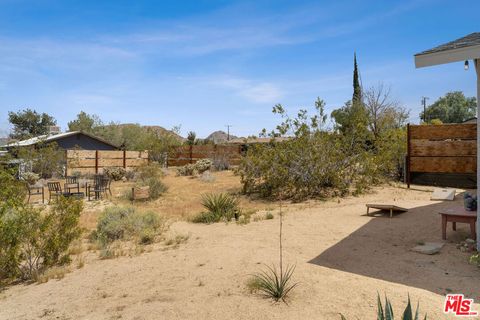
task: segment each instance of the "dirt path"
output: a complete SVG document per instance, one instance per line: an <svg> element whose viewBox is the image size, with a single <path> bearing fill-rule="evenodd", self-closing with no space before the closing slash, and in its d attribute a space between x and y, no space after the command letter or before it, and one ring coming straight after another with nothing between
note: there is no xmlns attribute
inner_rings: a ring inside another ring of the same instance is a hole
<svg viewBox="0 0 480 320"><path fill-rule="evenodd" d="M92 259L82 268L69 273L62 280L52 280L43 284L12 286L0 294L0 319L296 319L339 319L339 311L351 319L371 319L375 317L377 292L388 294L397 312L405 305L408 293L415 303L419 300L422 313L427 312L430 319L448 319L442 312L443 294L450 292L461 293L480 301L480 269L466 263L468 255L457 250L454 243L447 243L440 254L433 256L420 255L409 250L420 241L440 241L440 221L436 211L439 207L459 205L461 201L442 203L430 201L427 192L388 187L363 197L314 204L302 210L286 212L284 223L284 236L285 262L297 265L294 277L299 284L289 299L289 305L277 304L248 293L245 285L248 275L263 268L262 263L272 264L278 262L278 218L254 222L244 226L233 224L196 225L179 221L171 227L176 233L191 234L188 242L176 249L162 250L162 245L155 245L152 251L138 256L104 260ZM389 202L412 209L391 219L364 216L366 202ZM456 233L448 232L449 240L458 242L469 233L465 225L459 225Z"/></svg>

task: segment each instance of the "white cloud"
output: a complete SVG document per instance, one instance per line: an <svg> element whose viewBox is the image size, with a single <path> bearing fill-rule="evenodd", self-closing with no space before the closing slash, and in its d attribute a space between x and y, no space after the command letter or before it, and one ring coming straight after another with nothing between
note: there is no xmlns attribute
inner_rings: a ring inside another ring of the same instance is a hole
<svg viewBox="0 0 480 320"><path fill-rule="evenodd" d="M231 77L220 76L204 80L205 82L215 86L231 89L235 94L252 103L278 103L283 96L283 93L279 86L270 82L264 82Z"/></svg>

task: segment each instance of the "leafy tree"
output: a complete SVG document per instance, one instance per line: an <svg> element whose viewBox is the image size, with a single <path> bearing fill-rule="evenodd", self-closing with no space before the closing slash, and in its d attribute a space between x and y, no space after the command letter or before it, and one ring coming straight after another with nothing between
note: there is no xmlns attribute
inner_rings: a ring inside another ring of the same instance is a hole
<svg viewBox="0 0 480 320"><path fill-rule="evenodd" d="M76 119L69 122L68 121L68 125L69 131L82 131L92 133L96 132L95 131L98 127L103 125L102 121L101 120L97 115L93 114L92 115L88 114L83 111L82 111L78 114Z"/></svg>
<svg viewBox="0 0 480 320"><path fill-rule="evenodd" d="M196 144L196 133L192 131L188 132L187 137L187 141L185 142L189 145L193 145Z"/></svg>
<svg viewBox="0 0 480 320"><path fill-rule="evenodd" d="M375 140L380 138L385 131L398 128L404 127L409 115L408 111L404 108L396 101L391 99L390 94L390 88L386 88L381 82L378 86L369 88L363 93L364 103L368 116L368 128L373 134Z"/></svg>
<svg viewBox="0 0 480 320"><path fill-rule="evenodd" d="M34 147L23 147L13 151L13 153L17 155L17 157L24 160L30 167L31 171L38 174L42 178L50 178L56 176L62 176L64 172L64 168L63 167L66 163L64 151L60 150L55 142L48 143L40 142Z"/></svg>
<svg viewBox="0 0 480 320"><path fill-rule="evenodd" d="M311 116L304 110L300 110L296 116L292 118L286 112L281 105L275 105L273 112L282 116L283 120L270 135L272 141L268 144L255 144L249 147L247 154L243 157L238 170L245 194L258 192L262 197L289 198L300 200L311 197L326 197L334 195L344 195L350 192L360 192L377 181L376 167L373 154L363 148L359 148L350 136L325 131L325 124L326 116L324 110L325 105L322 100L318 99L315 104L316 114ZM274 138L288 134L292 139L279 142Z"/></svg>
<svg viewBox="0 0 480 320"><path fill-rule="evenodd" d="M475 97L467 97L460 91L456 91L452 92L449 92L444 96L440 98L431 105L426 108L426 118L423 111L420 114L421 119L426 119L426 122L430 122L435 119L439 120L443 123L460 123L473 117L475 117L477 105Z"/></svg>
<svg viewBox="0 0 480 320"><path fill-rule="evenodd" d="M56 120L51 116L45 113L40 114L33 110L29 109L26 109L21 111L8 113L9 117L9 121L13 126L13 131L10 135L11 138L16 139L27 139L36 136L47 134L49 131L49 127L56 125Z"/></svg>

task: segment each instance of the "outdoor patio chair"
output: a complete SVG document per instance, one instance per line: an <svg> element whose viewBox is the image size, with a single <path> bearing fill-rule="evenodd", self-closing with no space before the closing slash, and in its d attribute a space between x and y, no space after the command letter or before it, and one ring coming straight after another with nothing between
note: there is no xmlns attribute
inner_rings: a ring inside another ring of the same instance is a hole
<svg viewBox="0 0 480 320"><path fill-rule="evenodd" d="M42 195L42 203L44 203L44 187L42 186L33 186L26 183L26 186L28 194L27 203L29 203L31 195Z"/></svg>
<svg viewBox="0 0 480 320"><path fill-rule="evenodd" d="M67 176L66 178L66 182L64 185L64 190L67 192L71 193L71 190L76 190L77 193L80 193L80 185L76 176Z"/></svg>
<svg viewBox="0 0 480 320"><path fill-rule="evenodd" d="M66 193L62 190L60 182L47 182L47 186L49 191L49 204L51 201L52 197L55 197L69 195L69 193Z"/></svg>
<svg viewBox="0 0 480 320"><path fill-rule="evenodd" d="M94 177L94 181L93 185L88 185L87 188L87 195L89 202L91 199L91 194L94 193L94 197L96 201L97 200L105 193L106 193L109 183L109 179L107 178L103 175L95 175Z"/></svg>
<svg viewBox="0 0 480 320"><path fill-rule="evenodd" d="M106 190L104 191L108 191L110 195L111 196L112 196L111 185L111 181L113 181L109 178L107 177L103 178L106 180L105 187Z"/></svg>

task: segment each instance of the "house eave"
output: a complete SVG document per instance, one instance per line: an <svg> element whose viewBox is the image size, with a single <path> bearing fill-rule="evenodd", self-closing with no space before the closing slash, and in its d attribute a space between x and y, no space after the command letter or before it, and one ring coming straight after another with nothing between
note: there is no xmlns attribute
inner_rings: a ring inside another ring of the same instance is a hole
<svg viewBox="0 0 480 320"><path fill-rule="evenodd" d="M480 59L480 45L471 46L455 49L451 49L437 52L416 54L414 57L415 61L415 67L419 68L437 65L468 60Z"/></svg>

